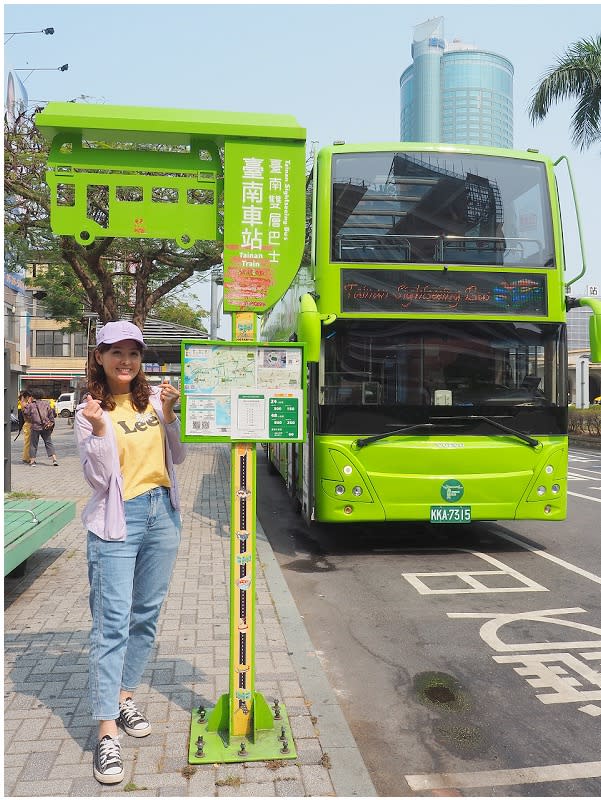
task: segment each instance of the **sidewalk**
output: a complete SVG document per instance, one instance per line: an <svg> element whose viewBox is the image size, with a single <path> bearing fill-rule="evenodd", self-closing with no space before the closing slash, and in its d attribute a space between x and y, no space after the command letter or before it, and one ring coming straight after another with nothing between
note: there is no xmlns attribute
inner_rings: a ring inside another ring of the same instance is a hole
<svg viewBox="0 0 601 800"><path fill-rule="evenodd" d="M85 538L79 515L91 493L82 477L73 431L60 417L53 435L60 467L52 468L41 443L35 469L21 463L21 437L12 447L12 491L77 501L77 518L30 558L23 578L5 579L5 796L164 796L192 797L253 796L377 796L364 763L318 660L270 546L260 528L257 537L257 567L256 688L270 703L276 698L287 707L297 749L297 760L217 765L188 765L187 758L191 708L212 704L228 690L229 461L228 445L191 445L186 462L178 468L184 522L181 547L169 593L161 615L156 646L136 698L142 708L149 709L154 731L146 740L122 736L126 779L116 786L102 786L93 778L91 760L97 732L87 706L87 641L90 623Z"/></svg>

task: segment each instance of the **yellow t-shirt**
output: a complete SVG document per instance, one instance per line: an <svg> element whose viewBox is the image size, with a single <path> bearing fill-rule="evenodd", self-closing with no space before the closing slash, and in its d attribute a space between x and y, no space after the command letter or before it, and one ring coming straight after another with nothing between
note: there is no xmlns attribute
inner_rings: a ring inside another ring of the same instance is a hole
<svg viewBox="0 0 601 800"><path fill-rule="evenodd" d="M149 404L144 412L139 412L132 406L130 393L114 397L116 408L112 411L108 412L116 434L118 453L123 479L123 499L128 500L158 486L171 487L165 461L165 432L151 404Z"/></svg>

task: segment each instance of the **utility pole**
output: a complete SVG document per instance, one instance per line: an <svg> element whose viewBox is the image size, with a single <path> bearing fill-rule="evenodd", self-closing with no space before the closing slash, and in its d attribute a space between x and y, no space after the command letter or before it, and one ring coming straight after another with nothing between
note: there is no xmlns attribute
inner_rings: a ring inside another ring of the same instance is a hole
<svg viewBox="0 0 601 800"><path fill-rule="evenodd" d="M576 363L576 408L589 408L589 403L590 392L589 385L589 365L590 363L589 354L578 356Z"/></svg>
<svg viewBox="0 0 601 800"><path fill-rule="evenodd" d="M223 286L223 276L222 267L217 265L212 267L211 273L210 294L210 329L209 338L214 341L217 337L217 333L220 326L220 319L219 308L223 301L219 296L218 286Z"/></svg>

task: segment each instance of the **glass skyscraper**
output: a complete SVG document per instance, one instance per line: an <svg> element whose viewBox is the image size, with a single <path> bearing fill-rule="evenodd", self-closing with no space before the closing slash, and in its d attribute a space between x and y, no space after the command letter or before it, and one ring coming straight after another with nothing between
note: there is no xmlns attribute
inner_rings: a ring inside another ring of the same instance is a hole
<svg viewBox="0 0 601 800"><path fill-rule="evenodd" d="M441 142L482 145L506 148L513 147L513 67L510 61L501 55L479 49L456 40L447 44L444 39L444 18L439 17L421 24L415 28L412 50L413 63L402 74L400 80L401 112L400 139L406 141Z"/></svg>

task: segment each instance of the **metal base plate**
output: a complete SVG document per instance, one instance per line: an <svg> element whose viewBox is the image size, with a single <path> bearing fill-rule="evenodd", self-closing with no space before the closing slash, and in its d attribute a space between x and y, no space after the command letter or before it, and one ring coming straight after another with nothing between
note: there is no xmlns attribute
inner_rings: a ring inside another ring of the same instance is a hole
<svg viewBox="0 0 601 800"><path fill-rule="evenodd" d="M229 736L228 730L206 730L212 709L207 707L204 721L200 722L198 710L194 709L192 715L188 764L218 763L235 763L252 761L295 759L297 754L287 713L284 705L279 705L280 719L273 719L273 728L258 730L253 737L239 736ZM198 740L201 736L203 745L202 750L198 750Z"/></svg>

